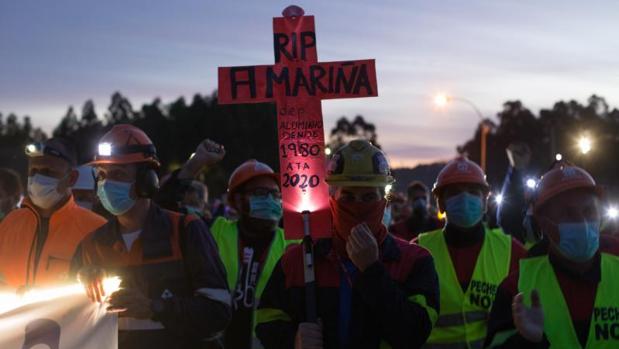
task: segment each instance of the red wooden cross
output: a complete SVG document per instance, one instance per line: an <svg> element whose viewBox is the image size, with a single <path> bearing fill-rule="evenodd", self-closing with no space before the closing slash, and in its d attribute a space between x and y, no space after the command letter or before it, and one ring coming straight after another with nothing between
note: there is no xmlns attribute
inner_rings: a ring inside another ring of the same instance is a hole
<svg viewBox="0 0 619 349"><path fill-rule="evenodd" d="M304 16L303 10L297 6L290 6L283 11L283 17L273 18L275 65L219 67L218 101L222 104L275 102L278 117L279 152L284 214L285 235L290 238L303 238L303 230L301 212L307 210L311 211L311 231L314 238L329 237L331 233L331 223L328 193L328 186L325 182L326 162L321 99L348 98L378 96L374 60L343 61L318 63L317 56L314 16Z"/></svg>

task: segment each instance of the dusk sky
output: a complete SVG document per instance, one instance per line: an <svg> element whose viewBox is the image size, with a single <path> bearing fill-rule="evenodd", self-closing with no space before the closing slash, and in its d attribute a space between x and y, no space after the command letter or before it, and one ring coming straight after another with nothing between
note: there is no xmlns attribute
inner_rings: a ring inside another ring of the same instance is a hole
<svg viewBox="0 0 619 349"><path fill-rule="evenodd" d="M619 1L369 1L298 1L308 14L315 15L319 61L376 58L379 98L323 101L323 111L327 133L339 116L361 114L377 126L380 141L395 167L451 158L456 147L471 136L477 124L477 117L469 106L455 103L442 112L432 106L432 96L439 91L473 100L485 115L494 117L506 100L519 99L535 113L561 99L574 99L584 102L593 93L604 96L612 107L619 107ZM278 16L289 1L165 1L146 0L64 1L0 0L0 112L31 116L34 124L50 132L71 104L79 111L85 99L94 99L99 116L103 115L113 92L120 91L132 101L135 109L157 97L168 103L183 95L189 102L195 93L211 94L217 85L217 66L268 64L273 62L271 17Z"/></svg>

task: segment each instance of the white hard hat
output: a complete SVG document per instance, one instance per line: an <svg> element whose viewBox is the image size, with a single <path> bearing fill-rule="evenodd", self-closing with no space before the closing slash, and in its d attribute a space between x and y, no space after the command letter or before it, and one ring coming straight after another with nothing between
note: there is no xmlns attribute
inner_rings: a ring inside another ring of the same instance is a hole
<svg viewBox="0 0 619 349"><path fill-rule="evenodd" d="M82 165L77 168L79 174L78 178L76 182L72 188L78 190L93 190L94 192L95 187L93 167L88 165Z"/></svg>

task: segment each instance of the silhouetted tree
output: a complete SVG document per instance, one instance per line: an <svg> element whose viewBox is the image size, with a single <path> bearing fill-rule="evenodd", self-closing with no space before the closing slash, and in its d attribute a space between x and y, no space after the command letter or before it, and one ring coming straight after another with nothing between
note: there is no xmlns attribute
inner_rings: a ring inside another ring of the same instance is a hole
<svg viewBox="0 0 619 349"><path fill-rule="evenodd" d="M361 115L357 115L351 122L344 116L337 120L336 125L331 131L329 138L328 147L333 151L335 151L345 144L354 139L364 139L369 141L379 148L381 148L377 141L377 134L375 125L366 121Z"/></svg>
<svg viewBox="0 0 619 349"><path fill-rule="evenodd" d="M542 109L537 117L519 101L506 102L502 111L497 114L498 121L488 138L488 165L487 172L489 180L496 185L501 182L508 164L504 149L512 142L526 142L530 147L533 154L531 168L532 174L540 175L545 172L554 159L556 153L561 153L564 158L586 168L601 183L615 187L619 185L619 180L616 175L619 171L619 165L616 160L619 155L619 110L610 108L605 99L593 94L584 105L576 101L559 101L550 109ZM478 128L473 138L458 148L459 152L466 152L472 160L479 162L480 133ZM594 142L593 149L586 155L580 154L577 144L578 137L588 135Z"/></svg>
<svg viewBox="0 0 619 349"><path fill-rule="evenodd" d="M276 114L274 105L262 104L218 105L216 93L205 95L196 94L189 103L182 97L168 104L157 98L134 111L129 99L116 91L111 97L108 110L102 119L98 118L93 100L87 100L82 107L80 118L70 106L52 134L74 139L81 164L91 160L97 148L97 140L114 125L120 123L131 123L143 129L155 143L162 165L162 175L179 167L190 155L203 138L210 138L226 146L227 155L221 163L205 171L202 179L211 186L210 190L213 198L225 192L228 177L237 166L251 157L265 162L275 169L279 169ZM584 105L574 101L561 101L535 115L519 101L507 101L494 120L486 120L491 129L488 139L488 179L496 186L502 181L507 165L504 148L510 143L518 141L528 143L533 152L533 169L540 175L553 160L555 151L586 168L603 184L617 185L619 141L619 110L610 108L604 98L592 95ZM0 166L10 166L25 173L26 162L22 149L29 141L45 139L45 133L31 124L30 118L24 117L21 123L16 114L0 115ZM328 138L328 143L333 151L353 138L365 138L377 145L377 128L358 114L353 120L343 117L338 119ZM478 125L473 137L457 148L460 152L468 154L473 161L480 161L480 129ZM594 149L583 157L574 146L578 136L586 131L594 140Z"/></svg>
<svg viewBox="0 0 619 349"><path fill-rule="evenodd" d="M91 125L91 124L99 122L95 109L95 106L93 101L91 100L87 100L84 104L82 108L82 111L81 118L80 122L82 126L87 125Z"/></svg>
<svg viewBox="0 0 619 349"><path fill-rule="evenodd" d="M112 96L111 100L106 117L108 124L126 123L131 121L135 115L130 101L119 92L115 92Z"/></svg>
<svg viewBox="0 0 619 349"><path fill-rule="evenodd" d="M67 111L65 115L61 120L58 126L53 130L53 136L70 136L72 137L75 132L80 128L80 124L78 120L77 116L72 106L70 106Z"/></svg>

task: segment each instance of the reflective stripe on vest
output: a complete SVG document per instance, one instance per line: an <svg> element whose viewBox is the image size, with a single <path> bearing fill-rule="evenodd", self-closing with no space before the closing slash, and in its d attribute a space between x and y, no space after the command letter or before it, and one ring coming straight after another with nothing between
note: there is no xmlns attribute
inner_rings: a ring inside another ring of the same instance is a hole
<svg viewBox="0 0 619 349"><path fill-rule="evenodd" d="M481 348L486 335L488 315L499 284L508 275L511 256L511 238L499 229L486 229L484 238L468 288L464 294L457 277L442 230L421 234L419 238L419 244L429 250L433 256L437 272L439 276L440 296L440 313L438 319L424 348Z"/></svg>
<svg viewBox="0 0 619 349"><path fill-rule="evenodd" d="M580 344L562 291L547 255L538 257L524 259L520 261L520 270L518 284L519 291L524 293L525 303L530 306L530 294L533 289L538 289L540 300L544 310L544 331L552 348L581 348ZM601 280L598 286L586 345L585 349L604 348L619 348L619 283L616 278L619 273L619 257L602 252L601 257Z"/></svg>
<svg viewBox="0 0 619 349"><path fill-rule="evenodd" d="M480 339L472 342L466 343L462 342L452 343L428 343L423 346L424 349L482 349L484 344L484 339Z"/></svg>
<svg viewBox="0 0 619 349"><path fill-rule="evenodd" d="M216 219L211 228L211 233L217 245L218 250L226 271L228 286L231 292L236 290L239 277L239 253L238 226L237 221L228 220L222 217ZM258 281L256 286L255 307L257 306L268 281L277 263L286 250L288 246L299 242L299 240L286 240L284 232L281 228L277 228L272 241L265 261L262 266ZM260 343L255 337L256 315L255 309L253 315L253 343ZM255 344L253 348L261 348Z"/></svg>

